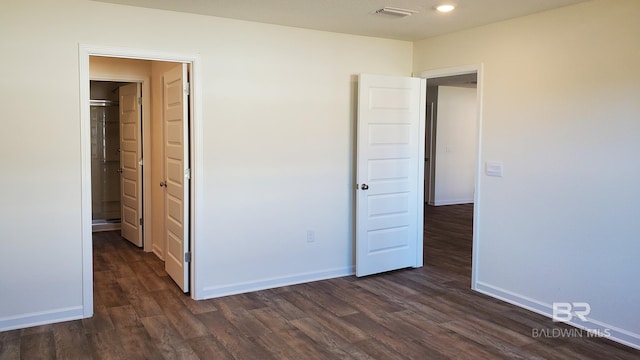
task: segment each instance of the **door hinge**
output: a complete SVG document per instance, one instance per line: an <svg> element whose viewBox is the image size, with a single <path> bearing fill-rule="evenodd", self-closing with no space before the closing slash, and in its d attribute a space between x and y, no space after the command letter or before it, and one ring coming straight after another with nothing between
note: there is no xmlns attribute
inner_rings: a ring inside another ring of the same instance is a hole
<svg viewBox="0 0 640 360"><path fill-rule="evenodd" d="M184 92L186 95L190 95L190 82L186 82Z"/></svg>
<svg viewBox="0 0 640 360"><path fill-rule="evenodd" d="M138 105L142 105L142 98L140 97L137 98Z"/></svg>
<svg viewBox="0 0 640 360"><path fill-rule="evenodd" d="M187 169L185 169L185 178L190 180L191 178L191 169L189 168Z"/></svg>
<svg viewBox="0 0 640 360"><path fill-rule="evenodd" d="M143 226L143 220L141 217L139 220L139 225L142 226Z"/></svg>
<svg viewBox="0 0 640 360"><path fill-rule="evenodd" d="M143 158L140 158L138 162L139 165L142 166L143 166Z"/></svg>
<svg viewBox="0 0 640 360"><path fill-rule="evenodd" d="M191 252L186 252L185 255L185 261L186 263L190 263L191 261Z"/></svg>

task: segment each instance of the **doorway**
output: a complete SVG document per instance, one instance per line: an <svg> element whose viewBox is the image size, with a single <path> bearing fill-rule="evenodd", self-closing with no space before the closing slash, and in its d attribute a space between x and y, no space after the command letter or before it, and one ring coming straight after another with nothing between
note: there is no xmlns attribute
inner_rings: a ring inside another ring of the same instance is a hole
<svg viewBox="0 0 640 360"><path fill-rule="evenodd" d="M427 92L426 128L425 143L425 202L432 206L463 204L470 204L474 203L475 177L475 164L477 157L478 128L477 123L477 72L465 74L439 77L428 79Z"/></svg>
<svg viewBox="0 0 640 360"><path fill-rule="evenodd" d="M154 235L150 229L155 222L152 213L154 196L151 191L165 191L160 186L161 181L157 181L154 188L152 181L154 172L166 181L165 165L160 172L157 164L167 164L163 157L151 159L153 145L160 146L170 142L176 146L177 136L164 137L165 132L173 135L176 132L163 131L160 138L155 130L166 128L165 116L160 116L160 123L152 124L151 107L158 108L156 114L162 114L167 94L178 94L178 99L172 98L172 105L179 101L184 111L179 112L187 116L173 116L169 127L181 126L180 135L186 140L179 143L185 156L180 156L183 177L178 179L171 173L173 184L181 183L183 188L182 209L177 212L174 205L170 215L164 205L160 206L164 219L179 219L181 223L182 242L179 256L173 256L182 260L182 281L175 281L186 292L191 292L191 297L195 298L193 269L195 254L191 255L189 250L193 248L194 237L193 218L195 214L194 187L189 185L195 180L196 160L201 152L193 150L199 147L191 141L200 130L195 130L200 126L199 113L193 104L199 104L194 95L194 81L186 81L195 74L194 64L198 61L198 57L156 53L138 50L91 47L80 45L80 84L82 159L82 186L83 202L82 206L83 252L83 313L86 318L93 315L92 212L91 194L92 186L91 165L90 80L140 83L142 96L138 101L142 109L142 119L139 124L141 147L141 154L150 155L145 159L143 155L136 161L142 174L142 178L139 195L143 200L141 215L139 219L140 225L145 226L144 237L144 251L151 251L164 260L165 253L153 245L156 239L166 237ZM161 72L169 67L178 67L182 75L179 92L175 80L169 87L161 80L157 91L152 92L151 80L154 73L141 74L136 72L141 66ZM130 66L121 67L123 71L115 75L107 72L105 65L128 61ZM101 59L102 63L96 66L90 65L92 59ZM167 228L163 222L162 229ZM189 120L189 114L194 118ZM175 165L175 158L171 164ZM163 244L164 249L169 247Z"/></svg>
<svg viewBox="0 0 640 360"><path fill-rule="evenodd" d="M144 80L138 82L126 83L111 83L118 94L118 120L116 124L120 131L112 131L119 136L111 150L113 158L120 158L116 176L120 184L120 236L136 246L155 253L166 264L165 269L183 291L188 292L188 272L183 264L189 260L185 255L190 252L184 241L188 239L190 165L188 115L188 65L182 63L100 57L90 57L90 77L108 78L121 80L123 71ZM146 106L152 108L151 114L144 121L150 123L148 131L143 131L143 110ZM142 85L147 82L151 91L143 92ZM154 151L142 151L149 147ZM143 173L150 174L151 181ZM97 185L95 180L91 186Z"/></svg>
<svg viewBox="0 0 640 360"><path fill-rule="evenodd" d="M118 96L119 88L127 83L104 81L90 81L90 97L91 145L92 207L92 232L120 230L121 219L122 215L120 190L121 188L119 170L120 166L119 151L120 146L119 105Z"/></svg>
<svg viewBox="0 0 640 360"><path fill-rule="evenodd" d="M471 270L471 288L476 289L477 255L477 226L479 218L479 190L481 175L481 155L480 151L482 115L482 64L422 72L421 77L427 79L427 104L425 120L425 163L424 186L425 226L432 226L432 229L425 229L425 233L433 233L434 227L451 233L457 244L444 244L436 239L431 240L429 236L424 237L425 254L425 265L456 262L429 260L434 256L447 257L446 249L453 247L457 249L469 246L469 266L464 266L463 272Z"/></svg>
<svg viewBox="0 0 640 360"><path fill-rule="evenodd" d="M141 82L94 81L90 81L91 108L92 206L93 232L99 231L120 230L121 236L138 247L143 247L142 216L144 209L142 201L144 194L142 183L142 172L139 168L142 157L142 103Z"/></svg>

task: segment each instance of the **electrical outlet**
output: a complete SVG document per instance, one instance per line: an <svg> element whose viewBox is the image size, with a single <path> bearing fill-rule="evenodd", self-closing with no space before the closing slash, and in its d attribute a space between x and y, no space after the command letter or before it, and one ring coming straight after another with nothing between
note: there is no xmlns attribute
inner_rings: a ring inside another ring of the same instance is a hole
<svg viewBox="0 0 640 360"><path fill-rule="evenodd" d="M315 242L315 231L313 230L308 230L306 234L306 239L308 243L312 243Z"/></svg>

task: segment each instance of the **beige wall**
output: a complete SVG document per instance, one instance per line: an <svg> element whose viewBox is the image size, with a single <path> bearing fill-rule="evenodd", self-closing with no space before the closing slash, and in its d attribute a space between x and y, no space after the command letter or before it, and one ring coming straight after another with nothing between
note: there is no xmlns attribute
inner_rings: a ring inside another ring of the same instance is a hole
<svg viewBox="0 0 640 360"><path fill-rule="evenodd" d="M0 116L7 128L0 133L1 197L0 288L4 289L0 301L0 329L81 316L82 312L81 163L80 124L79 44L86 44L199 55L201 61L202 131L202 168L196 170L203 185L196 198L200 202L196 288L202 297L350 273L353 265L352 195L355 104L355 75L362 72L407 76L411 73L412 43L345 35L116 5L83 0L39 1L7 1L0 4L0 47L3 51ZM316 229L316 243L306 243L306 229Z"/></svg>
<svg viewBox="0 0 640 360"><path fill-rule="evenodd" d="M439 86L437 94L437 118L436 135L435 174L434 205L443 205L473 203L474 199L477 155L477 92L475 88L471 88L447 86Z"/></svg>
<svg viewBox="0 0 640 360"><path fill-rule="evenodd" d="M640 317L637 306L640 302L639 262L640 206L640 76L640 2L635 0L595 0L581 4L417 42L414 49L414 72L471 64L484 64L483 90L482 161L504 161L504 178L480 176L477 286L482 290L550 314L551 302L584 301L591 303L591 320L627 331L617 333L622 340L640 345ZM593 321L585 326L598 326Z"/></svg>
<svg viewBox="0 0 640 360"><path fill-rule="evenodd" d="M101 80L114 81L123 80L127 81L150 77L151 73L151 61L143 60L120 58L116 58L96 56L92 56L89 60L90 70L90 76L92 80Z"/></svg>

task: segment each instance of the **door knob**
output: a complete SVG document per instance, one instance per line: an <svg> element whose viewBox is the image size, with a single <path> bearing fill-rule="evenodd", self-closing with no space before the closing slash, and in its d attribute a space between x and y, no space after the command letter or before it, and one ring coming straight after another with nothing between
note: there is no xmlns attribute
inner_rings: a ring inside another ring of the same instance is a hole
<svg viewBox="0 0 640 360"><path fill-rule="evenodd" d="M117 171L118 173L122 174L123 172L123 168L118 168Z"/></svg>
<svg viewBox="0 0 640 360"><path fill-rule="evenodd" d="M369 188L370 187L366 184L362 184L361 187L362 190L368 190Z"/></svg>
<svg viewBox="0 0 640 360"><path fill-rule="evenodd" d="M166 189L167 185L165 181L161 181L160 183L160 187L165 187Z"/></svg>

